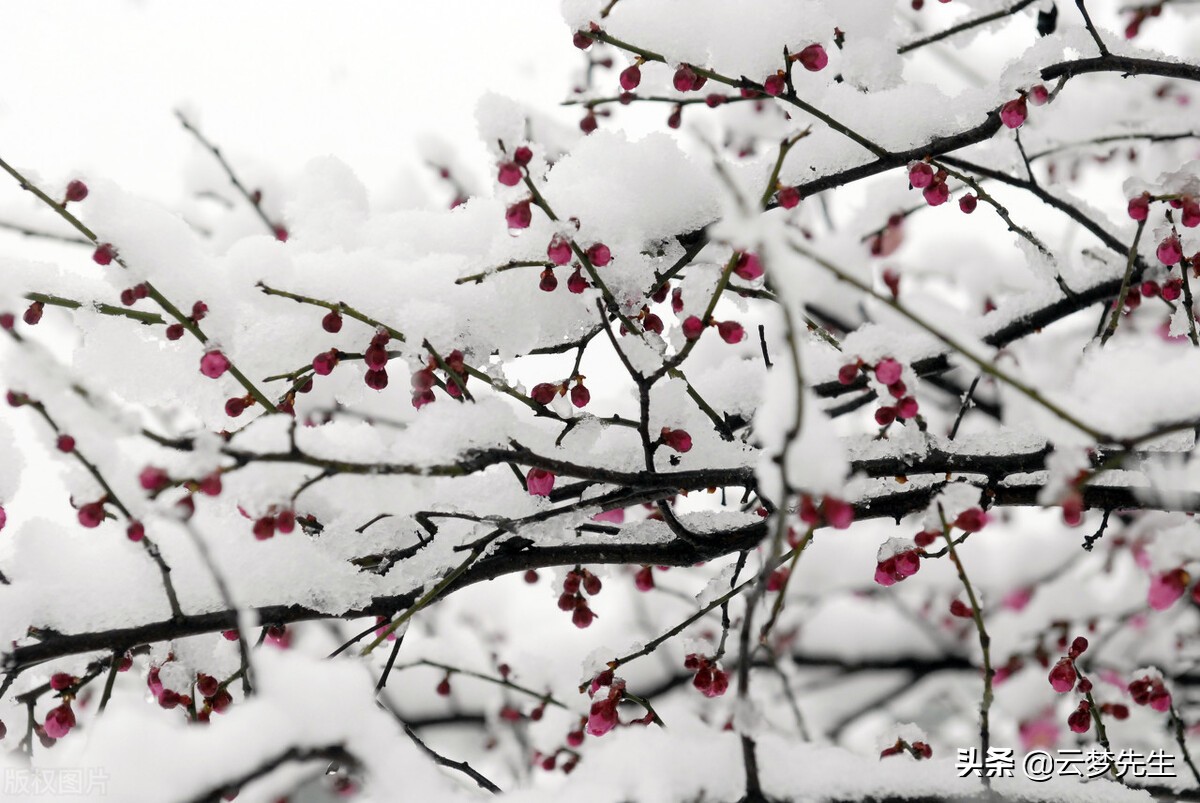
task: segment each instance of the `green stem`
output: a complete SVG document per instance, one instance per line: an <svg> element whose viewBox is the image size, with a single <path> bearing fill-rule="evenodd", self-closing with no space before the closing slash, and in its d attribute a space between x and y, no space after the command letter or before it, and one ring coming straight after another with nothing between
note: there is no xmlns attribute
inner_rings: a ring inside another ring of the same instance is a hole
<svg viewBox="0 0 1200 803"><path fill-rule="evenodd" d="M391 337L404 343L406 337L398 330L364 314L352 307L341 302L329 302L314 298L271 287L260 281L256 285L264 294L285 298L304 304L319 307L338 312L373 327L385 329Z"/></svg>
<svg viewBox="0 0 1200 803"><path fill-rule="evenodd" d="M85 306L101 314L120 317L125 317L147 325L165 325L165 321L159 314L125 308L98 302L82 302L58 296L35 292L25 294L26 299L44 304L71 309L79 309Z"/></svg>
<svg viewBox="0 0 1200 803"><path fill-rule="evenodd" d="M777 96L777 99L794 106L823 122L832 129L852 140L878 157L883 158L890 156L888 151L789 91L787 94ZM615 38L604 31L588 33L593 38L634 54L641 56L644 60L669 64L668 60L662 55ZM766 95L763 85L745 78L735 79L706 68L692 65L692 69L696 74L725 85L735 88L746 88L753 89Z"/></svg>
<svg viewBox="0 0 1200 803"><path fill-rule="evenodd" d="M100 241L97 235L62 204L52 199L4 160L0 158L0 167L17 181L21 188L32 193L42 201L94 244L99 246ZM150 281L143 282L148 295L171 317L202 344L207 343L207 338L196 324L163 296ZM228 371L270 413L278 412L276 408L245 376L230 360ZM123 269L129 267L118 255L114 259Z"/></svg>
<svg viewBox="0 0 1200 803"><path fill-rule="evenodd" d="M980 707L980 720L981 756L987 756L990 742L989 714L993 698L993 672L990 656L990 637L985 627L981 606L958 554L955 542L950 533L951 527L946 521L944 513L939 502L938 511L941 519L943 535L947 543L948 554L956 569L960 581L967 595L971 608L972 616L977 632L982 654L984 686ZM985 786L990 786L990 779L985 774L984 779Z"/></svg>
<svg viewBox="0 0 1200 803"><path fill-rule="evenodd" d="M1121 313L1124 307L1127 295L1132 279L1137 253L1138 245L1145 226L1145 219L1138 221L1136 233L1129 249L1126 268L1118 296L1113 309L1112 316L1101 338L1101 346L1105 345L1115 332L1119 324Z"/></svg>

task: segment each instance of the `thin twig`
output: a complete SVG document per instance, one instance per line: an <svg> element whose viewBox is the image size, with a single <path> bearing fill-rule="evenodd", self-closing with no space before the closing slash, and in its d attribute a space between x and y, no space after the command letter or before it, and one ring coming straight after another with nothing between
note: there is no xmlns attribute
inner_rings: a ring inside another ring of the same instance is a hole
<svg viewBox="0 0 1200 803"><path fill-rule="evenodd" d="M252 207L271 234L278 236L280 226L267 216L261 205L261 197L250 192L240 181L235 172L218 147L209 140L186 118L182 111L176 110L176 115L183 127L205 148L216 158L232 184Z"/></svg>
<svg viewBox="0 0 1200 803"><path fill-rule="evenodd" d="M1099 33L1095 27L1087 10L1085 4L1085 0L1074 0L1083 18L1086 28L1100 51L1101 56L1109 56L1109 51L1101 38Z"/></svg>
<svg viewBox="0 0 1200 803"><path fill-rule="evenodd" d="M1117 330L1124 307L1134 271L1134 267L1138 249L1138 245L1145 226L1145 219L1139 221L1134 238L1130 246L1125 271L1117 298L1113 305L1112 314L1108 324L1104 331L1100 342L1101 346L1105 345Z"/></svg>

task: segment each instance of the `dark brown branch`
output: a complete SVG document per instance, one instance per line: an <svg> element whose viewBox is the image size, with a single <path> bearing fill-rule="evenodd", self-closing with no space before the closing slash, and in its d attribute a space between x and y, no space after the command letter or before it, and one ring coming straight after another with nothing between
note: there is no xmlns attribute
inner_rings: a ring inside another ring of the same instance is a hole
<svg viewBox="0 0 1200 803"><path fill-rule="evenodd" d="M267 760L259 766L216 788L192 798L192 803L219 803L227 793L236 792L244 785L267 775L287 763L322 760L348 766L357 766L357 760L342 745L330 745L325 747L309 748L292 747Z"/></svg>
<svg viewBox="0 0 1200 803"><path fill-rule="evenodd" d="M901 55L982 25L1013 15L1032 4L1036 0L1020 0L1009 7L968 20L939 32L911 42L898 48L897 53Z"/></svg>

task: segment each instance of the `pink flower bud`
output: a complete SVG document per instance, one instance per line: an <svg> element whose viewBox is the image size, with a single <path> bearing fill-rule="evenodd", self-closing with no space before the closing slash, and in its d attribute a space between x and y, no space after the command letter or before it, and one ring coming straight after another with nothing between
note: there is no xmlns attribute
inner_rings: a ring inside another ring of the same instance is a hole
<svg viewBox="0 0 1200 803"><path fill-rule="evenodd" d="M1190 580L1189 574L1183 568L1178 568L1152 577L1147 599L1149 606L1156 610L1165 610L1173 605L1183 595Z"/></svg>
<svg viewBox="0 0 1200 803"><path fill-rule="evenodd" d="M784 588L790 573L787 567L781 567L770 574L767 579L766 590L769 592L777 592Z"/></svg>
<svg viewBox="0 0 1200 803"><path fill-rule="evenodd" d="M1091 712L1086 708L1087 700L1081 702L1080 707L1073 712L1068 717L1068 725L1071 731L1080 734L1088 732L1091 727Z"/></svg>
<svg viewBox="0 0 1200 803"><path fill-rule="evenodd" d="M643 566L635 575L635 586L639 592L647 592L653 589L655 585L651 566Z"/></svg>
<svg viewBox="0 0 1200 803"><path fill-rule="evenodd" d="M552 472L538 468L531 468L527 474L526 479L529 494L535 496L549 496L554 485L556 475Z"/></svg>
<svg viewBox="0 0 1200 803"><path fill-rule="evenodd" d="M582 585L587 594L593 596L597 595L602 590L602 583L599 577L585 569L583 573Z"/></svg>
<svg viewBox="0 0 1200 803"><path fill-rule="evenodd" d="M854 520L854 510L851 504L827 495L822 502L821 509L826 521L836 529L847 529Z"/></svg>
<svg viewBox="0 0 1200 803"><path fill-rule="evenodd" d="M68 701L51 710L47 715L43 726L48 736L54 739L63 738L76 724L76 719Z"/></svg>
<svg viewBox="0 0 1200 803"><path fill-rule="evenodd" d="M596 617L595 613L588 606L584 605L576 607L572 615L572 623L578 628L585 629L591 625Z"/></svg>
<svg viewBox="0 0 1200 803"><path fill-rule="evenodd" d="M568 279L567 283L568 291L573 294L581 294L590 286L586 278L583 276L581 267L577 266Z"/></svg>
<svg viewBox="0 0 1200 803"><path fill-rule="evenodd" d="M949 191L945 181L935 181L923 190L923 196L929 206L938 206L946 202L949 198Z"/></svg>
<svg viewBox="0 0 1200 803"><path fill-rule="evenodd" d="M571 260L572 253L569 242L556 236L551 241L547 248L547 257L553 264L559 266L567 264Z"/></svg>
<svg viewBox="0 0 1200 803"><path fill-rule="evenodd" d="M586 253L589 260L595 267L603 267L607 265L611 262L612 257L610 249L602 243L596 243L589 247Z"/></svg>
<svg viewBox="0 0 1200 803"><path fill-rule="evenodd" d="M590 401L590 392L581 382L572 388L570 394L570 398L573 405L577 408L585 408Z"/></svg>
<svg viewBox="0 0 1200 803"><path fill-rule="evenodd" d="M909 550L895 555L895 571L898 577L902 579L909 577L915 574L919 571L921 564L919 554L914 550Z"/></svg>
<svg viewBox="0 0 1200 803"><path fill-rule="evenodd" d="M676 90L682 92L690 91L696 88L697 76L689 65L683 64L676 71L673 77L673 84Z"/></svg>
<svg viewBox="0 0 1200 803"><path fill-rule="evenodd" d="M276 529L274 517L268 516L257 519L254 523L252 529L253 534L256 540L267 540L274 537Z"/></svg>
<svg viewBox="0 0 1200 803"><path fill-rule="evenodd" d="M982 530L988 520L987 515L979 508L971 508L959 514L953 523L954 526L967 532L972 533Z"/></svg>
<svg viewBox="0 0 1200 803"><path fill-rule="evenodd" d="M891 292L893 299L898 299L900 282L901 279L900 274L891 268L885 268L882 273L881 279Z"/></svg>
<svg viewBox="0 0 1200 803"><path fill-rule="evenodd" d="M377 345L373 343L364 351L364 362L368 369L375 371L383 370L386 366L389 358L386 348L381 345Z"/></svg>
<svg viewBox="0 0 1200 803"><path fill-rule="evenodd" d="M688 452L692 447L692 440L690 434L683 430L677 430L664 427L661 431L661 439L663 444L676 451L682 453Z"/></svg>
<svg viewBox="0 0 1200 803"><path fill-rule="evenodd" d="M43 318L44 303L39 301L34 301L29 306L23 315L23 319L25 323L31 326L36 325Z"/></svg>
<svg viewBox="0 0 1200 803"><path fill-rule="evenodd" d="M529 200L525 200L508 207L506 211L506 223L510 229L521 229L529 227L532 220L532 214Z"/></svg>
<svg viewBox="0 0 1200 803"><path fill-rule="evenodd" d="M1023 96L1003 104L1000 110L1000 117L1003 124L1007 127L1013 129L1019 128L1026 120L1028 114L1025 97Z"/></svg>
<svg viewBox="0 0 1200 803"><path fill-rule="evenodd" d="M165 470L155 466L148 466L139 473L139 482L142 488L149 491L157 491L169 485L170 479Z"/></svg>
<svg viewBox="0 0 1200 803"><path fill-rule="evenodd" d="M315 374L324 376L328 375L332 372L338 361L338 354L336 349L316 355L313 360L312 365Z"/></svg>
<svg viewBox="0 0 1200 803"><path fill-rule="evenodd" d="M533 388L531 394L531 398L537 403L543 405L548 405L559 391L559 386L549 383L540 383Z"/></svg>
<svg viewBox="0 0 1200 803"><path fill-rule="evenodd" d="M929 186L933 182L934 174L933 168L929 164L922 162L917 162L910 166L909 171L909 182L912 187L916 189L923 189Z"/></svg>
<svg viewBox="0 0 1200 803"><path fill-rule="evenodd" d="M77 683L78 679L67 673L55 673L51 676L50 685L52 690L61 692L69 688Z"/></svg>
<svg viewBox="0 0 1200 803"><path fill-rule="evenodd" d="M197 674L196 689L202 697L209 698L213 697L219 690L219 682L215 677L202 673Z"/></svg>
<svg viewBox="0 0 1200 803"><path fill-rule="evenodd" d="M412 406L416 409L420 409L424 406L437 400L431 389L423 392L417 392L412 395Z"/></svg>
<svg viewBox="0 0 1200 803"><path fill-rule="evenodd" d="M748 252L741 252L738 256L734 268L734 272L738 277L748 281L751 281L762 276L763 272L760 261L755 254Z"/></svg>
<svg viewBox="0 0 1200 803"><path fill-rule="evenodd" d="M615 701L601 700L592 704L586 726L587 734L594 736L601 736L609 732L618 724L618 720Z"/></svg>
<svg viewBox="0 0 1200 803"><path fill-rule="evenodd" d="M285 508L277 514L275 519L277 532L288 534L294 531L296 520L295 511L290 508Z"/></svg>
<svg viewBox="0 0 1200 803"><path fill-rule="evenodd" d="M878 381L886 385L891 385L900 379L902 371L902 367L900 363L894 359L889 357L879 361L874 368L875 375Z"/></svg>
<svg viewBox="0 0 1200 803"><path fill-rule="evenodd" d="M227 689L220 689L212 698L211 706L216 713L223 713L232 703L232 696Z"/></svg>
<svg viewBox="0 0 1200 803"><path fill-rule="evenodd" d="M923 548L929 546L935 542L941 535L941 531L934 531L924 530L914 535L914 543L919 547Z"/></svg>
<svg viewBox="0 0 1200 803"><path fill-rule="evenodd" d="M563 590L566 594L575 595L579 592L582 582L582 575L577 571L571 570L565 577L563 585ZM571 606L574 607L574 601Z"/></svg>
<svg viewBox="0 0 1200 803"><path fill-rule="evenodd" d="M740 342L745 338L745 333L744 329L740 323L733 321L718 322L718 331L721 338L728 344L735 344Z"/></svg>
<svg viewBox="0 0 1200 803"><path fill-rule="evenodd" d="M77 516L79 523L83 526L89 528L94 528L99 526L103 521L105 517L105 511L102 502L93 502L84 505L78 509Z"/></svg>
<svg viewBox="0 0 1200 803"><path fill-rule="evenodd" d="M109 265L116 257L116 250L110 243L102 243L98 245L93 254L93 261L100 265L105 266Z"/></svg>
<svg viewBox="0 0 1200 803"><path fill-rule="evenodd" d="M1174 265L1180 262L1183 256L1181 244L1178 237L1172 234L1162 241L1157 248L1156 254L1160 262L1169 266Z"/></svg>
<svg viewBox="0 0 1200 803"><path fill-rule="evenodd" d="M701 335L705 327L699 317L693 315L687 317L684 321L682 327L685 338L690 341L698 339Z"/></svg>
<svg viewBox="0 0 1200 803"><path fill-rule="evenodd" d="M803 48L797 56L797 59L807 71L816 72L825 68L828 63L828 57L827 53L822 45L814 43Z"/></svg>
<svg viewBox="0 0 1200 803"><path fill-rule="evenodd" d="M1129 217L1136 221L1143 221L1147 219L1150 205L1150 197L1148 193L1143 194L1129 200L1127 209Z"/></svg>
<svg viewBox="0 0 1200 803"><path fill-rule="evenodd" d="M230 365L229 361L221 351L215 350L204 353L200 362L200 370L203 375L209 378L217 378L223 375L228 369Z"/></svg>
<svg viewBox="0 0 1200 803"><path fill-rule="evenodd" d="M639 86L641 79L641 73L638 65L634 64L622 71L619 76L619 82L622 89L626 91L632 91Z"/></svg>
<svg viewBox="0 0 1200 803"><path fill-rule="evenodd" d="M1055 691L1059 693L1064 693L1070 691L1074 688L1077 679L1077 675L1071 660L1067 658L1062 658L1055 665L1050 672L1048 678Z"/></svg>
<svg viewBox="0 0 1200 803"><path fill-rule="evenodd" d="M331 333L336 333L341 330L343 323L342 315L336 310L330 310L322 319L322 326L325 331Z"/></svg>
<svg viewBox="0 0 1200 803"><path fill-rule="evenodd" d="M513 162L504 162L499 166L497 179L500 184L507 186L514 186L521 182L522 175L519 166Z"/></svg>
<svg viewBox="0 0 1200 803"><path fill-rule="evenodd" d="M1181 224L1187 228L1194 228L1200 225L1200 202L1193 198L1189 197L1184 197L1182 201Z"/></svg>
<svg viewBox="0 0 1200 803"><path fill-rule="evenodd" d="M364 381L367 386L377 391L382 390L387 387L389 380L386 370L381 368L377 370L369 370L364 373ZM447 385L447 392L451 395L457 397L457 387L453 385Z"/></svg>
<svg viewBox="0 0 1200 803"><path fill-rule="evenodd" d="M232 397L227 400L224 407L226 415L232 418L239 417L244 411L248 405L246 399L242 397Z"/></svg>
<svg viewBox="0 0 1200 803"><path fill-rule="evenodd" d="M68 183L65 197L67 202L82 202L88 195L88 188L85 183L79 180L73 180Z"/></svg>
<svg viewBox="0 0 1200 803"><path fill-rule="evenodd" d="M728 673L720 669L714 668L712 671L712 677L711 681L706 688L702 690L705 696L712 698L721 696L728 690Z"/></svg>

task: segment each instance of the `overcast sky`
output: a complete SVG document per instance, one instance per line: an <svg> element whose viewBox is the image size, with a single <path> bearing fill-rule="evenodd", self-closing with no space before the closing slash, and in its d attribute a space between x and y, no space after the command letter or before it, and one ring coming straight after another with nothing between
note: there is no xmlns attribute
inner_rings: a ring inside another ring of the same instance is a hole
<svg viewBox="0 0 1200 803"><path fill-rule="evenodd" d="M580 63L555 0L327 3L307 0L219 0L193 4L155 0L63 0L52 3L9 0L4 9L5 44L0 50L0 156L54 179L76 170L109 177L128 189L170 203L178 200L182 169L192 146L171 112L180 105L197 116L206 132L232 154L252 152L270 160L283 175L301 168L310 157L334 153L351 165L370 189L377 189L417 162L412 146L422 135L445 134L460 145L478 167L483 157L474 126L475 99L490 89L545 107L565 96L571 71ZM21 207L19 194L0 186L0 214Z"/></svg>

